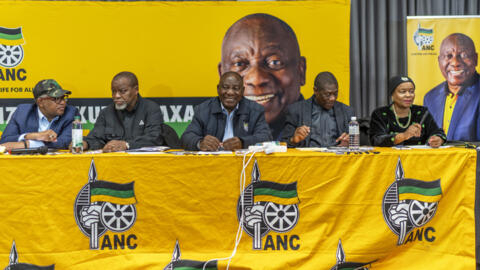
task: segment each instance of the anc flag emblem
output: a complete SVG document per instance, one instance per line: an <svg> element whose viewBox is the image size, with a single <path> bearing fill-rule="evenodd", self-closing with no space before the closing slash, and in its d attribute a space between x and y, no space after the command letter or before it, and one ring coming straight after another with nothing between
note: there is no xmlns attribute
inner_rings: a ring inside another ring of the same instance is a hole
<svg viewBox="0 0 480 270"><path fill-rule="evenodd" d="M24 41L21 27L17 28L10 28L0 27L0 44L12 46L20 45L24 44Z"/></svg>
<svg viewBox="0 0 480 270"><path fill-rule="evenodd" d="M299 200L297 192L297 182L286 184L281 184L273 182L265 181L258 181L253 183L253 188L254 202L272 202L283 205L298 204Z"/></svg>
<svg viewBox="0 0 480 270"><path fill-rule="evenodd" d="M415 200L425 202L438 202L442 196L442 192L440 184L440 180L437 180L429 182L411 179L404 179L397 182L398 193L398 197L400 201L405 200Z"/></svg>
<svg viewBox="0 0 480 270"><path fill-rule="evenodd" d="M172 262L172 270L199 270L204 269L205 262L200 261L188 260L180 260ZM205 270L217 270L217 260L208 262L206 266L205 265Z"/></svg>
<svg viewBox="0 0 480 270"><path fill-rule="evenodd" d="M121 184L105 181L94 181L90 183L90 199L91 203L96 202L108 202L122 205L135 204L136 200L134 192L134 181L126 184Z"/></svg>

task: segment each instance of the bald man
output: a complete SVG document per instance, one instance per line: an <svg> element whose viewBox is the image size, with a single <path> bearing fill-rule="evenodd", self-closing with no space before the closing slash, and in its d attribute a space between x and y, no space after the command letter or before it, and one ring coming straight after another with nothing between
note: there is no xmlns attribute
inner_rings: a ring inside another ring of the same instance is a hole
<svg viewBox="0 0 480 270"><path fill-rule="evenodd" d="M306 59L301 56L298 42L295 33L289 25L278 18L271 15L258 13L245 16L233 24L226 33L222 45L221 61L218 66L220 76L228 71L235 71L243 77L245 87L244 96L248 99L252 100L265 107L265 118L271 129L273 138L278 139L285 122L285 115L287 106L295 102L304 99L299 90L305 83Z"/></svg>
<svg viewBox="0 0 480 270"><path fill-rule="evenodd" d="M448 36L442 41L438 61L439 67L442 74L446 80L428 92L424 98L424 104L433 116L438 126L443 128L447 136L447 140L472 141L480 141L480 115L479 111L480 99L480 83L479 76L476 70L478 56L473 42L471 38L461 33L455 33Z"/></svg>
<svg viewBox="0 0 480 270"><path fill-rule="evenodd" d="M238 73L232 72L226 72L221 77L217 89L218 97L212 98L202 103L195 108L194 113L194 118L183 134L181 139L185 149L190 150L215 151L223 149L228 150L233 150L246 148L259 142L270 141L271 137L270 131L265 119L263 107L243 97L244 89L242 77Z"/></svg>

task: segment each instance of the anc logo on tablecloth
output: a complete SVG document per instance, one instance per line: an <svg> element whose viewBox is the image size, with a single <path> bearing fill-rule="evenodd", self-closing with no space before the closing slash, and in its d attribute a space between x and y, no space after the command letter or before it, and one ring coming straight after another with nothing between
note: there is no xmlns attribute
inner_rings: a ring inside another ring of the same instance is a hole
<svg viewBox="0 0 480 270"><path fill-rule="evenodd" d="M404 170L399 157L395 173L395 182L388 187L383 199L382 210L385 221L390 228L398 237L397 245L401 245L407 242L415 240L422 240L422 235L426 241L432 242L436 238L431 234L436 231L430 227L422 229L414 234L411 230L422 227L432 219L436 212L438 203L442 196L442 192L440 183L440 179L428 182L404 177Z"/></svg>
<svg viewBox="0 0 480 270"><path fill-rule="evenodd" d="M7 68L11 68L16 66L20 64L23 60L24 52L22 46L25 43L24 40L21 27L15 28L10 28L0 27L0 66Z"/></svg>
<svg viewBox="0 0 480 270"><path fill-rule="evenodd" d="M339 240L337 251L336 255L337 261L336 265L331 268L331 270L366 270L370 269L367 266L374 262L375 261L373 261L366 263L354 262L350 262L346 261L346 256L342 246L341 240Z"/></svg>
<svg viewBox="0 0 480 270"><path fill-rule="evenodd" d="M253 238L253 250L262 250L262 238L268 234L270 230L279 233L285 233L293 229L297 224L299 217L299 210L297 205L299 202L297 191L297 182L286 184L260 180L260 173L257 161L255 160L252 172L252 182L243 191L243 202L241 195L238 201L237 208L237 217L242 226L244 231ZM277 250L281 249L285 250L289 249L298 250L300 246L297 242L299 239L299 235L277 235L276 241L272 236L268 235L265 241L264 250L268 249Z"/></svg>
<svg viewBox="0 0 480 270"><path fill-rule="evenodd" d="M16 248L15 241L13 241L9 259L9 265L3 269L6 270L53 270L55 269L54 265L46 266L39 266L31 264L25 263L19 263L18 260L18 254Z"/></svg>
<svg viewBox="0 0 480 270"><path fill-rule="evenodd" d="M93 158L90 166L88 183L81 189L76 198L74 208L75 218L78 226L83 233L90 238L90 249L113 249L123 249L127 247L130 249L135 249L137 245L132 242L138 238L132 234L127 236L123 235L113 235L113 239L110 239L109 235L104 236L101 247L99 247L99 238L109 230L116 233L121 233L130 229L134 224L136 220L136 200L134 192L134 182L124 184L120 184L101 180L97 180L97 173Z"/></svg>
<svg viewBox="0 0 480 270"><path fill-rule="evenodd" d="M205 261L184 260L180 259L181 255L181 254L178 241L176 241L176 242L173 253L171 262L163 269L166 270L199 270L203 269L208 270L217 270L217 261L215 260L205 262Z"/></svg>

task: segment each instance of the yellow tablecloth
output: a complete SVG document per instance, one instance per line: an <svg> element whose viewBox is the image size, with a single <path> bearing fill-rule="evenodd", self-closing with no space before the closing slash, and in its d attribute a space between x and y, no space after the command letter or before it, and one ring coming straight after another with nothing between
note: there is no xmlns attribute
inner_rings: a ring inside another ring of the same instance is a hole
<svg viewBox="0 0 480 270"><path fill-rule="evenodd" d="M246 169L246 187L251 184L253 163L256 159L259 174L253 174L253 179L273 188L286 188L277 195L294 186L289 194L299 199L298 205L282 205L266 202L248 203L253 194L245 192L244 207L240 206L240 194L245 188L241 186L242 156L228 155L210 156L158 154L136 155L126 153L40 156L0 156L1 185L0 200L0 269L13 261L10 254L18 254L17 262L45 266L55 264L55 269L162 269L171 262L177 239L181 253L173 259L203 261L230 256L234 248L240 213L259 210L260 247L254 248L255 226L245 225L238 247L230 263L230 269L329 269L335 266L348 266L352 261L373 269L475 269L475 219L474 215L476 151L456 148L429 150L396 150L388 148L377 148L378 154L336 154L291 150L270 155L256 154ZM125 189L123 194L134 194L136 204L123 206L108 202L97 202L95 206L102 207L98 228L98 249L91 249L90 229L83 224L81 212L93 205L82 205L82 195L91 196L88 191L95 189L88 181L103 181L108 189ZM394 203L403 188L410 191L402 195L439 192L431 203L413 199ZM402 205L409 219L399 224ZM228 261L218 259L218 269L225 269ZM133 193L124 184L133 182ZM402 225L405 237L399 242ZM404 188L406 182L417 186ZM11 253L13 240L16 252ZM397 209L397 216L390 213Z"/></svg>

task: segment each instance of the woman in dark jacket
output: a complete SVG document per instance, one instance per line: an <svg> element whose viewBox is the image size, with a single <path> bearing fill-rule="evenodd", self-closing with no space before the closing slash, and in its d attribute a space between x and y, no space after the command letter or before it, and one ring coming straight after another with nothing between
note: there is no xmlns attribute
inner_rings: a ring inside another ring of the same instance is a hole
<svg viewBox="0 0 480 270"><path fill-rule="evenodd" d="M433 118L429 113L426 107L415 105L413 103L415 96L415 86L412 80L406 76L394 76L389 81L389 92L393 102L388 106L378 108L372 113L370 125L370 140L372 145L385 147L397 145L417 145L428 144L432 147L439 147L447 140L444 131L437 126Z"/></svg>

